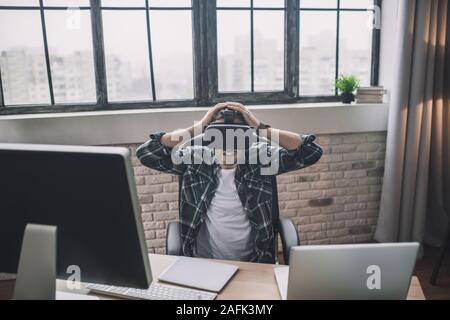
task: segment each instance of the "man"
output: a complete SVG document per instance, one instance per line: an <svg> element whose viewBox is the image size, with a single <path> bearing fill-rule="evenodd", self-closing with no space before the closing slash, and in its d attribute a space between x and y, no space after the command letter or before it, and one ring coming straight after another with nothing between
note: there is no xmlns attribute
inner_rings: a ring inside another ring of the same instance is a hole
<svg viewBox="0 0 450 320"><path fill-rule="evenodd" d="M261 122L242 104L233 102L218 103L209 110L202 119L189 128L176 130L169 133L162 132L151 134L149 140L137 149L137 156L142 164L156 170L184 176L180 196L180 211L181 237L183 254L187 256L271 263L275 261L274 243L275 239L272 222L272 192L271 175L279 174L303 168L316 163L322 155L322 148L314 143L315 135L301 135L291 132L273 128ZM248 151L219 148L212 149L206 146L185 146L183 138L194 137L194 133L201 132L211 123L224 122L224 110L235 110L234 124L244 123L260 132L266 133L267 139L252 144ZM252 150L260 155L266 153L272 162L276 162L275 170L266 170L268 165L259 162L239 161L244 153L248 156ZM179 155L184 159L196 157L200 154L206 157L201 161L174 161ZM271 140L277 140L277 146L272 145ZM206 161L210 156L214 161ZM195 153L200 149L202 153Z"/></svg>

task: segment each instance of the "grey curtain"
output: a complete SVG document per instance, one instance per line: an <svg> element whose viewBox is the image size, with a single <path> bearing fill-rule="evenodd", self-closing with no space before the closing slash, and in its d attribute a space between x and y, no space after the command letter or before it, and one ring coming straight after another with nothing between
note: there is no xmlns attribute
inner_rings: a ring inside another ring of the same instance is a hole
<svg viewBox="0 0 450 320"><path fill-rule="evenodd" d="M379 216L375 236L376 240L382 242L424 241L439 245L448 222L450 210L450 110L450 33L449 0L400 0L398 10L395 56L394 81L392 89L387 139L385 169Z"/></svg>

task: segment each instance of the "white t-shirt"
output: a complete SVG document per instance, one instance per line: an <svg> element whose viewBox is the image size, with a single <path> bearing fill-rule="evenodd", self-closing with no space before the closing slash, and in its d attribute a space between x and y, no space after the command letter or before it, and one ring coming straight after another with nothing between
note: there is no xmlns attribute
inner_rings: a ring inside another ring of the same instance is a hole
<svg viewBox="0 0 450 320"><path fill-rule="evenodd" d="M247 215L239 198L234 180L235 169L220 169L218 175L219 179L219 183L207 212L206 217L199 231L194 248L194 255L198 257L231 260L237 260L248 261L251 257L255 249L254 233Z"/></svg>

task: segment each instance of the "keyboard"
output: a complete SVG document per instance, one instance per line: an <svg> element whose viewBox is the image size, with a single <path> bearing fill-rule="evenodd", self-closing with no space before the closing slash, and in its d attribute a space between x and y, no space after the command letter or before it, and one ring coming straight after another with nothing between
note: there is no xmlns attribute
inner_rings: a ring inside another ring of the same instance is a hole
<svg viewBox="0 0 450 320"><path fill-rule="evenodd" d="M87 289L100 294L114 296L122 298L131 299L158 300L214 300L218 294L206 291L175 287L156 283L152 283L148 289L139 289L124 287L96 284L88 284Z"/></svg>
<svg viewBox="0 0 450 320"><path fill-rule="evenodd" d="M16 275L15 274L5 273L0 273L0 281L14 280L16 279Z"/></svg>

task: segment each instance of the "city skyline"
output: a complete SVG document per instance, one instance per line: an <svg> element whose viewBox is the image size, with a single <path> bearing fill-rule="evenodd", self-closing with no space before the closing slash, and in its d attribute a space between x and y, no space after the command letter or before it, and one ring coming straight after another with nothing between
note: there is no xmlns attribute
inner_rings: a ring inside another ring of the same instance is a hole
<svg viewBox="0 0 450 320"><path fill-rule="evenodd" d="M2 69L3 90L6 104L49 104L49 92L45 61L39 48L19 46L0 52L0 65ZM95 103L95 81L92 51L84 50L66 54L54 54L50 56L55 103ZM300 95L334 95L333 85L335 72L334 55L330 55L327 49L330 45L326 36L319 37L315 36L305 41L308 45L300 47ZM149 71L148 66L137 66L133 61L121 59L118 55L106 54L108 96L110 101L152 101L152 96ZM256 46L265 52L255 57L255 91L282 91L284 82L284 61L274 60L283 57L284 50L276 40L257 37ZM175 66L187 62L183 55L166 56L166 62L160 61L159 72L155 72L156 96L168 99L193 99L193 83L191 71L181 73ZM224 91L250 91L250 69L249 48L241 45L246 38L235 37L237 52L219 56L219 90ZM362 85L366 85L370 76L370 54L363 50L347 49L344 40L341 44L341 49L347 52L339 62L341 70L350 70L360 79ZM179 61L174 65L169 62ZM50 52L59 52L55 49Z"/></svg>

